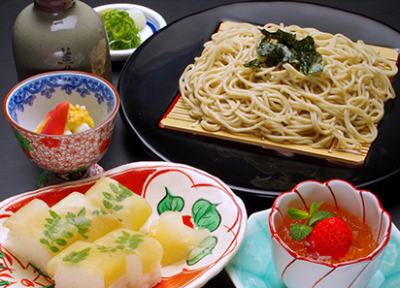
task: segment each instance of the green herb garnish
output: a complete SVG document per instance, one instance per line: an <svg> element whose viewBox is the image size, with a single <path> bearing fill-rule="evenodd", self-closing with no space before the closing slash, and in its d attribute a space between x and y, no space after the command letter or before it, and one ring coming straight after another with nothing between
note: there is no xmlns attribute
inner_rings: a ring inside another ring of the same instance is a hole
<svg viewBox="0 0 400 288"><path fill-rule="evenodd" d="M77 215L72 214L74 213L68 212L66 216L66 220L71 224L78 228L78 232L85 240L89 237L83 234L89 232L91 223L91 219L85 218L86 210L85 208L82 208L78 213Z"/></svg>
<svg viewBox="0 0 400 288"><path fill-rule="evenodd" d="M296 223L291 225L290 230L290 236L296 241L300 241L310 234L315 224L320 221L335 216L331 212L325 211L318 211L319 207L324 203L322 202L318 203L312 203L311 207L309 212L294 208L289 208L288 213L289 217L295 220L303 220L307 219L305 225Z"/></svg>
<svg viewBox="0 0 400 288"><path fill-rule="evenodd" d="M70 262L75 264L85 260L89 254L91 248L89 247L77 252L75 251L74 251L64 256L62 260L65 262Z"/></svg>
<svg viewBox="0 0 400 288"><path fill-rule="evenodd" d="M70 231L73 229L73 225L63 220L55 211L49 210L51 218L46 218L47 223L43 232L45 238L40 239L41 243L49 247L52 252L56 253L60 251L59 247L68 245L66 239L73 238L74 234Z"/></svg>
<svg viewBox="0 0 400 288"><path fill-rule="evenodd" d="M111 8L100 12L100 16L104 24L107 35L109 40L110 48L113 50L117 50L130 49L137 48L141 43L141 39L139 33L140 28L136 26L135 22L129 15L129 13L123 10L116 10Z"/></svg>
<svg viewBox="0 0 400 288"><path fill-rule="evenodd" d="M120 244L115 248L122 250L135 250L143 240L144 235L138 234L131 235L127 232L126 231L122 231L123 235L117 238L120 239L114 242L118 244Z"/></svg>
<svg viewBox="0 0 400 288"><path fill-rule="evenodd" d="M111 253L114 253L118 251L116 250L135 250L140 244L143 240L144 235L140 234L137 234L131 235L127 232L126 231L122 231L122 235L118 237L118 240L114 241L117 245L115 246L110 247L110 246L97 245L97 249L102 253L108 253L111 258Z"/></svg>
<svg viewBox="0 0 400 288"><path fill-rule="evenodd" d="M98 245L97 248L101 253L108 253L108 254L111 258L111 253L115 253L117 250L117 248L115 247L109 247L101 245Z"/></svg>
<svg viewBox="0 0 400 288"><path fill-rule="evenodd" d="M78 229L78 233L85 239L87 239L87 235L83 235L88 232L91 224L91 220L86 218L85 219L86 209L82 208L76 216L72 212L68 212L65 219L58 215L55 211L49 210L50 218L46 218L47 223L44 228L43 233L46 238L39 239L41 243L49 247L52 252L56 253L60 251L60 247L67 246L67 240L74 237L73 230L74 232L74 227Z"/></svg>
<svg viewBox="0 0 400 288"><path fill-rule="evenodd" d="M133 197L134 193L126 187L119 183L118 182L118 186L112 183L108 185L110 186L111 193L106 191L102 192L103 197L103 201L102 201L104 208L105 209L96 210L92 212L93 215L98 216L101 214L105 215L106 214L115 212L119 211L123 209L123 205L121 205L124 200L129 197ZM121 221L122 223L122 219L117 219Z"/></svg>
<svg viewBox="0 0 400 288"><path fill-rule="evenodd" d="M317 51L317 47L313 38L309 35L300 40L297 40L295 34L288 33L279 29L275 32L270 32L265 29L259 29L264 36L256 50L261 59L254 59L243 65L252 69L261 68L263 64L267 67L272 67L284 62L290 63L296 67L305 75L312 75L323 71L324 65L322 61L322 55Z"/></svg>

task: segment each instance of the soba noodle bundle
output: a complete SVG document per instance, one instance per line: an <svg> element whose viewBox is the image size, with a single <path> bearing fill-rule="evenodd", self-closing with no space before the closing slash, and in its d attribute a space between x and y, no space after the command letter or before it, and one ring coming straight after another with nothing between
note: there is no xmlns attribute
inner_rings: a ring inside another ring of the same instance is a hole
<svg viewBox="0 0 400 288"><path fill-rule="evenodd" d="M355 43L341 34L332 35L312 28L267 24L263 28L272 32L279 29L295 34L299 40L310 34L314 39L325 66L323 72L308 76L304 75L288 63L281 63L274 67L251 69L243 65L258 56L256 50L263 36L257 26L240 23L231 26L213 35L211 41L205 43L201 56L195 59L195 63L187 66L180 79L179 87L181 95L190 108L190 116L199 121L206 131L217 131L222 129L235 133L239 132L252 133L274 142L311 145L312 147L345 150L353 152L360 151L363 144L373 142L377 135L377 124L384 116L384 103L395 95L389 78L397 74L397 66L385 59L361 41Z"/></svg>

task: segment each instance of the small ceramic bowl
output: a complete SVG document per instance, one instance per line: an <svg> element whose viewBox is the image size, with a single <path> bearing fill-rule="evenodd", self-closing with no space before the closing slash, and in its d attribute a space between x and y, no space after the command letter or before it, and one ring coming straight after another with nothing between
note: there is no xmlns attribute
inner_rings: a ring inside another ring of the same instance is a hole
<svg viewBox="0 0 400 288"><path fill-rule="evenodd" d="M153 10L144 6L134 4L124 3L117 3L113 4L109 4L100 6L93 8L99 15L101 11L111 8L118 10L127 10L131 8L135 8L142 11L146 19L146 25L139 33L142 43L156 32L167 25L165 20L160 14ZM134 49L118 50L110 50L111 60L116 61L125 61L136 49L135 47Z"/></svg>
<svg viewBox="0 0 400 288"><path fill-rule="evenodd" d="M369 191L359 190L347 182L340 180L333 180L323 183L312 181L306 181L299 184L292 190L281 194L274 202L269 218L269 224L271 235L271 247L273 263L278 274L288 288L317 287L330 288L345 287L360 288L366 286L380 265L384 250L390 238L391 218L388 212L384 210L378 198ZM296 207L305 207L309 208L312 203L321 201L340 207L363 220L370 225L373 236L379 245L371 254L366 257L351 261L337 264L329 264L325 262L313 260L300 256L288 247L276 233L276 229L282 222L289 208Z"/></svg>
<svg viewBox="0 0 400 288"><path fill-rule="evenodd" d="M22 81L12 88L4 99L3 110L6 117L9 121L23 151L34 164L47 171L59 174L73 172L87 169L99 161L106 152L111 139L119 106L119 94L113 85L101 77L84 72L72 71L56 71L36 75ZM94 121L94 126L89 130L69 135L45 135L32 132L48 112L55 108L57 104L64 101L85 106Z"/></svg>

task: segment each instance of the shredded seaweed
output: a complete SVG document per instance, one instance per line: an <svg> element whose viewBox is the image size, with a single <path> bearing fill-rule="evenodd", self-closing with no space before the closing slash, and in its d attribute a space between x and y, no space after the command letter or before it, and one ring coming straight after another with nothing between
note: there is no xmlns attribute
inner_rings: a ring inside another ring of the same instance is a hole
<svg viewBox="0 0 400 288"><path fill-rule="evenodd" d="M305 75L312 75L323 71L324 67L322 56L317 50L317 47L312 36L308 36L298 41L295 34L292 34L279 29L275 32L271 32L265 29L259 29L264 36L256 50L260 57L252 60L243 65L253 69L260 68L264 65L267 67L271 67L276 66L280 63L289 63Z"/></svg>

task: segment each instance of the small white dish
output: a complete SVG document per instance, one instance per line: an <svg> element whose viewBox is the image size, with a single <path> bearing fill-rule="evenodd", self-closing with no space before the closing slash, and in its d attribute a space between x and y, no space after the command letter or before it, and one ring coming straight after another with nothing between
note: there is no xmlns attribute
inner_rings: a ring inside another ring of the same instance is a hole
<svg viewBox="0 0 400 288"><path fill-rule="evenodd" d="M369 191L356 189L353 185L343 180L334 179L323 183L312 180L304 181L295 186L292 190L279 195L274 202L269 220L269 225L271 236L271 247L273 263L278 274L287 287L292 288L306 287L325 288L347 287L358 288L364 288L369 282L377 270L383 257L384 251L390 238L391 220L389 213L385 211L376 195ZM343 209L369 225L371 230L372 236L378 245L371 253L363 257L334 264L299 255L287 245L277 232L277 228L284 222L285 215L291 207L303 207L307 209L314 202L318 203L322 202L333 205L336 210Z"/></svg>
<svg viewBox="0 0 400 288"><path fill-rule="evenodd" d="M272 209L268 209L251 214L248 220L245 237L240 249L225 268L235 287L240 288L256 287L263 288L286 288L276 271L273 264L270 239L271 237L268 220ZM399 287L400 281L400 233L397 227L392 222L391 236L377 272L373 276L365 288Z"/></svg>
<svg viewBox="0 0 400 288"><path fill-rule="evenodd" d="M142 43L156 32L167 25L166 21L160 14L153 10L144 6L134 4L122 3L117 3L113 4L109 4L100 6L93 8L97 13L110 8L115 9L120 9L127 10L131 8L136 8L140 10L144 13L146 20L146 25L139 33L142 40ZM118 50L110 50L111 61L125 61L136 49L135 47L134 49Z"/></svg>

